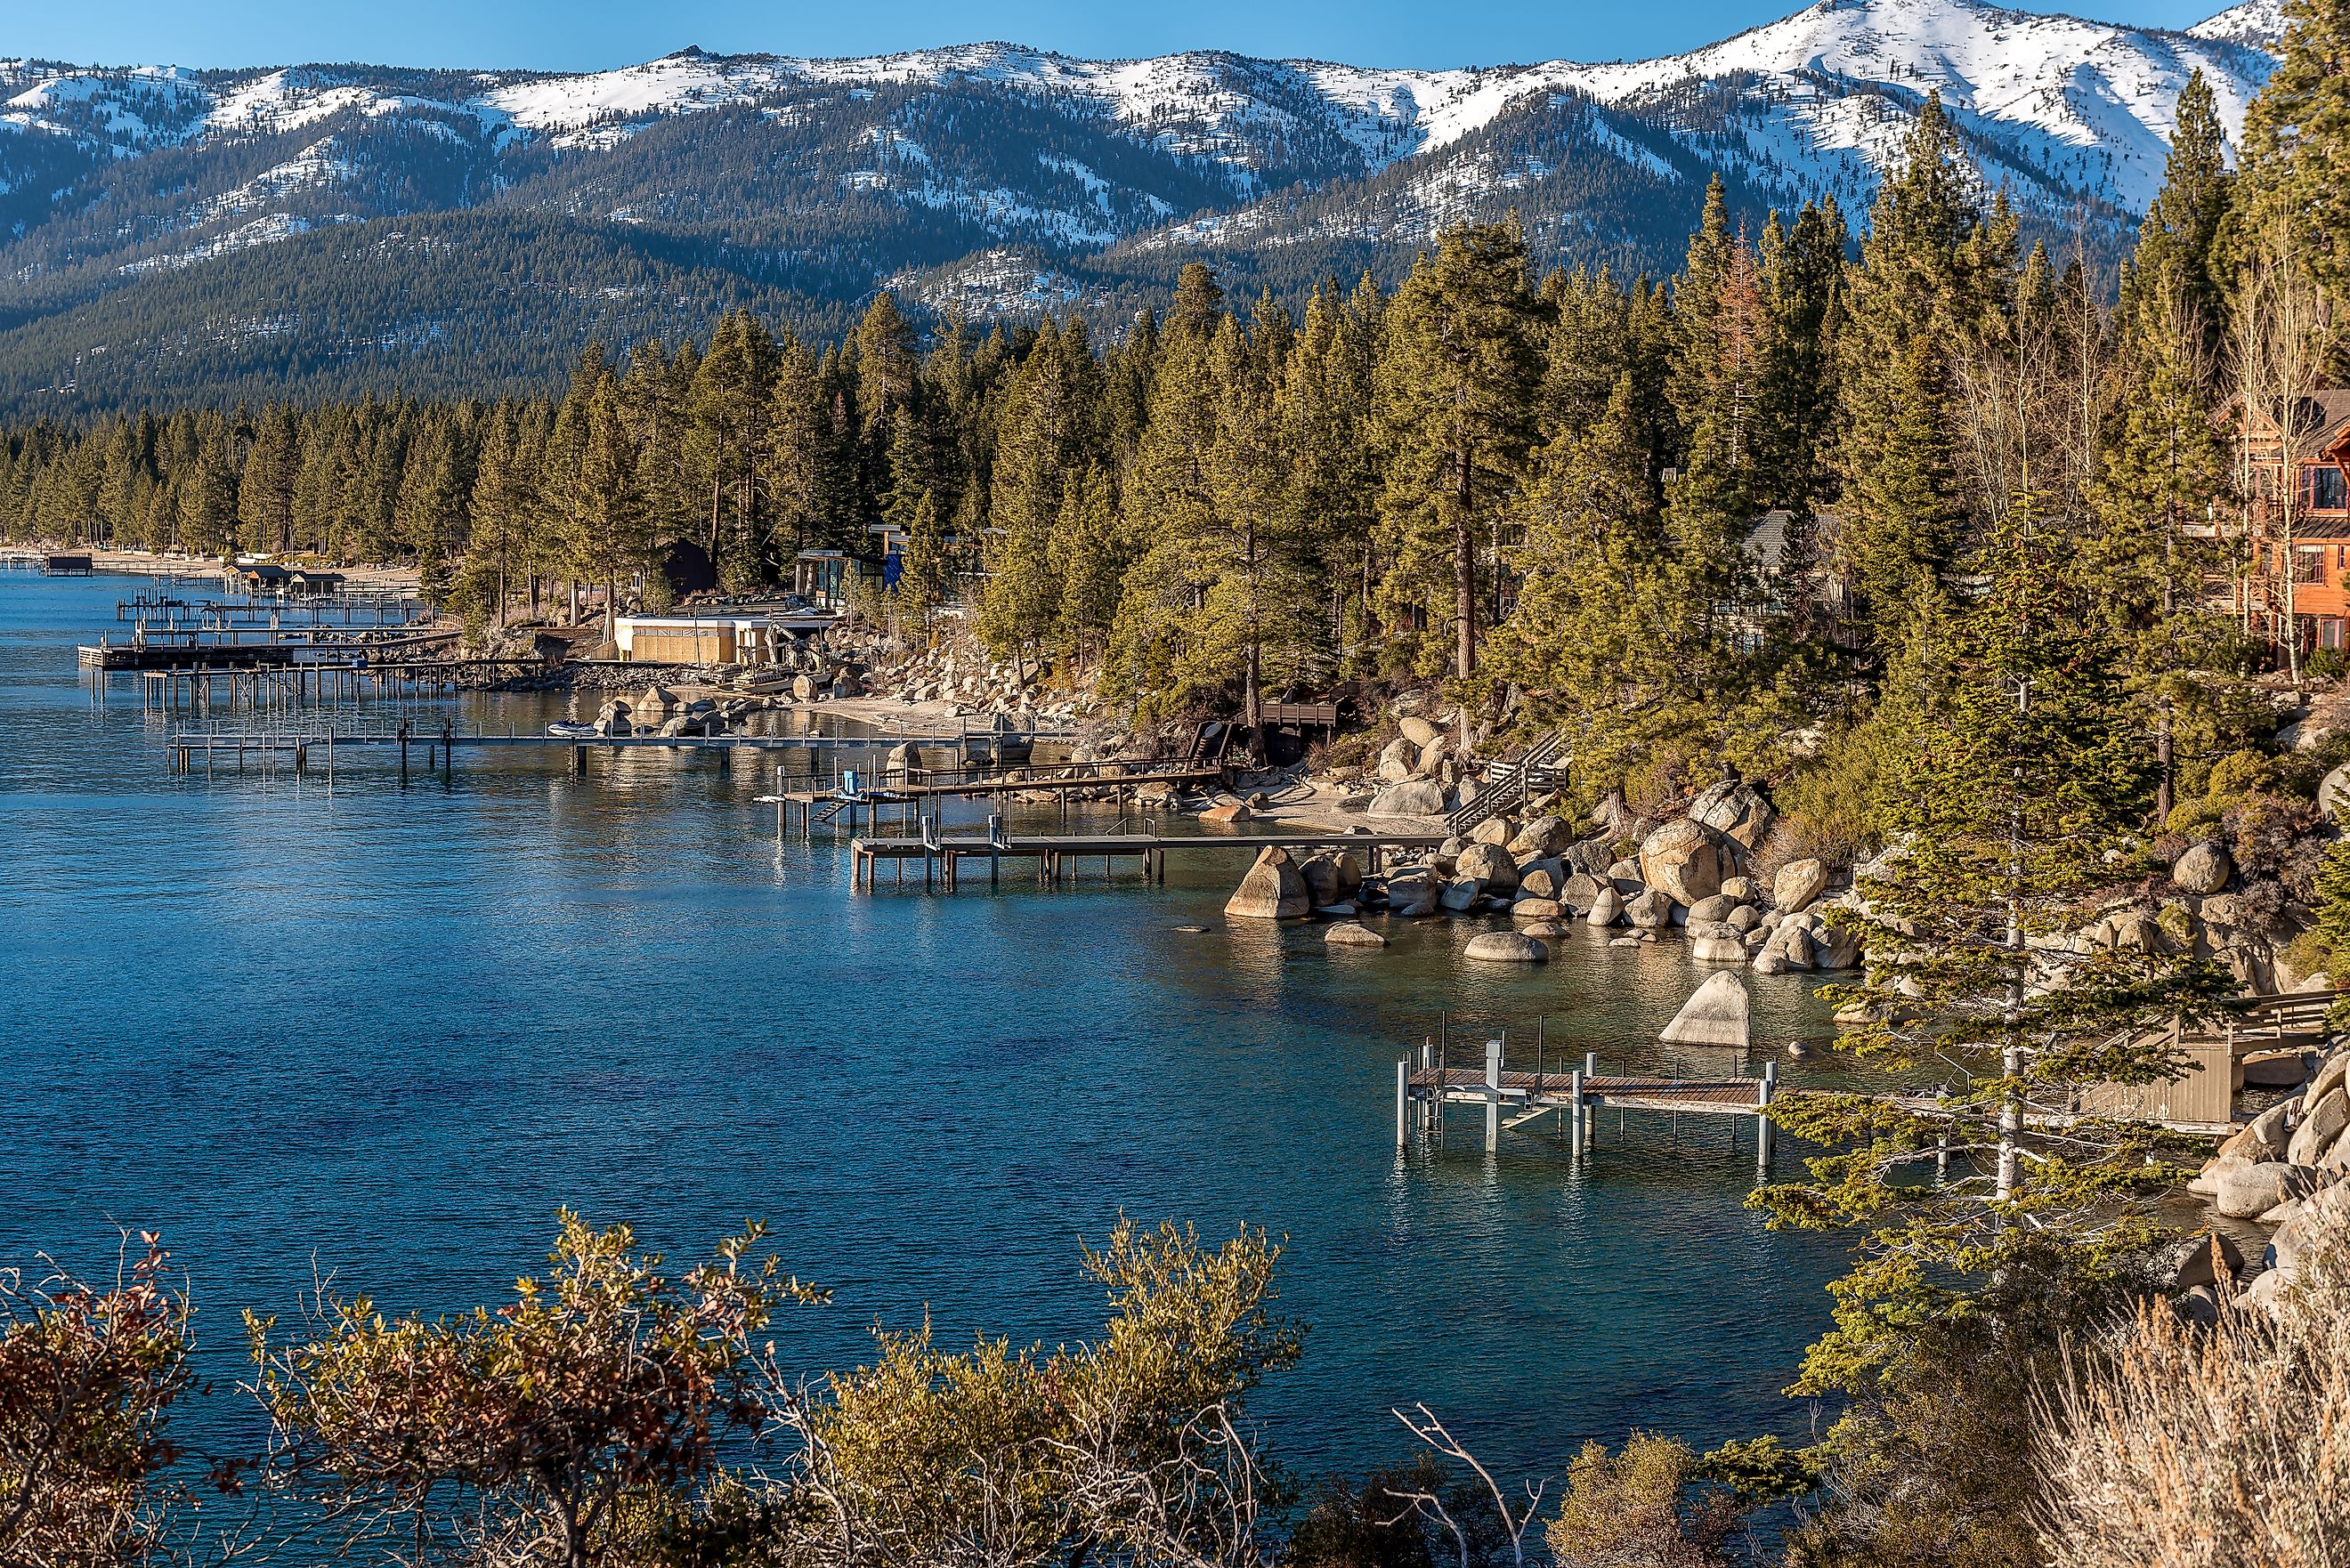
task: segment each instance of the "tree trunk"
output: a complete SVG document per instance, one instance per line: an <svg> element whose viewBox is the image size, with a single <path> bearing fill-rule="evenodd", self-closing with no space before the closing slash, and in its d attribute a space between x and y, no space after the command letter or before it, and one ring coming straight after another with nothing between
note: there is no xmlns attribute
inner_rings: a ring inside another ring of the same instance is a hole
<svg viewBox="0 0 2350 1568"><path fill-rule="evenodd" d="M2157 808L2157 830L2162 830L2172 813L2174 783L2173 767L2172 707L2169 697L2160 699L2157 734L2157 758L2158 769Z"/></svg>
<svg viewBox="0 0 2350 1568"><path fill-rule="evenodd" d="M1245 526L1244 560L1250 588L1248 612L1249 621L1243 675L1243 723L1252 732L1261 753L1264 745L1262 732L1261 666L1261 631L1256 604L1256 535L1253 519Z"/></svg>
<svg viewBox="0 0 2350 1568"><path fill-rule="evenodd" d="M1475 547L1470 509L1472 488L1472 461L1465 446L1456 455L1454 546L1454 607L1456 624L1455 674L1464 682L1473 675L1476 657L1476 577Z"/></svg>

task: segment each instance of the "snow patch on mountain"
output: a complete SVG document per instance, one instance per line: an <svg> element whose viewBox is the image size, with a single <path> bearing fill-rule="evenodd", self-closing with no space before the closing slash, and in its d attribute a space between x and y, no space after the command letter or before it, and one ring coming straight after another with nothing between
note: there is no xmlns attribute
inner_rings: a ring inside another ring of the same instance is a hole
<svg viewBox="0 0 2350 1568"><path fill-rule="evenodd" d="M2276 54L2281 51L2286 23L2282 0L2248 0L2193 26L2187 31L2198 37Z"/></svg>

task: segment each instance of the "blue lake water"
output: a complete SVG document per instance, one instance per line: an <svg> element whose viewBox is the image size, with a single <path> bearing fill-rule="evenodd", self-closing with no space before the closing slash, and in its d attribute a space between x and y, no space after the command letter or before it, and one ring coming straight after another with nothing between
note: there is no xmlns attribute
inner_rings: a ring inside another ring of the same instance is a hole
<svg viewBox="0 0 2350 1568"><path fill-rule="evenodd" d="M1302 1472L1360 1468L1408 1450L1389 1407L1423 1400L1505 1468L1554 1469L1587 1437L1662 1428L1703 1443L1765 1429L1800 1434L1814 1412L1780 1396L1803 1345L1824 1327L1838 1243L1769 1233L1742 1206L1755 1157L1720 1120L1652 1118L1574 1170L1547 1118L1489 1157L1467 1113L1440 1152L1393 1149L1394 1062L1446 1013L1456 1041L1502 1029L1622 1068L1664 1062L1653 1038L1702 974L1679 946L1614 951L1580 929L1548 968L1519 973L1459 961L1479 922L1392 924L1387 950L1329 951L1314 927L1224 927L1220 909L1240 862L1176 857L1167 887L1090 879L1050 892L1008 874L1002 892L851 891L842 842L777 845L754 770L642 753L572 778L564 753L461 760L452 780L400 784L395 761L343 754L334 784L255 770L176 775L124 677L99 701L72 658L141 579L0 576L0 818L9 865L0 897L0 1264L45 1250L87 1267L111 1260L115 1223L162 1230L190 1274L214 1370L234 1372L242 1307L288 1314L317 1270L398 1311L439 1312L500 1298L541 1256L563 1205L685 1256L759 1215L794 1271L834 1288L835 1304L786 1318L778 1343L808 1369L859 1360L874 1324L1058 1341L1086 1334L1102 1310L1076 1255L1120 1216L1194 1220L1211 1237L1249 1223L1286 1238L1283 1308L1312 1324L1304 1363L1266 1387L1259 1405L1280 1458ZM1808 981L1753 978L1760 1042L1826 1033ZM484 697L459 708L466 722L542 724L547 700ZM227 1392L207 1419L244 1420Z"/></svg>

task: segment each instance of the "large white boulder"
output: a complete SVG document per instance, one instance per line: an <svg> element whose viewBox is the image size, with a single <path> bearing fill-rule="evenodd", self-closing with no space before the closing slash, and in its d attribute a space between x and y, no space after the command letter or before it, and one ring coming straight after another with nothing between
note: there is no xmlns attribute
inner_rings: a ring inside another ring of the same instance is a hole
<svg viewBox="0 0 2350 1568"><path fill-rule="evenodd" d="M1742 980L1735 971L1725 969L1715 972L1694 992L1659 1038L1665 1044L1746 1046L1750 1036L1750 999Z"/></svg>
<svg viewBox="0 0 2350 1568"><path fill-rule="evenodd" d="M1456 875L1479 878L1488 892L1505 897L1516 892L1519 880L1517 865L1504 847L1496 843L1474 842L1461 852L1456 862Z"/></svg>
<svg viewBox="0 0 2350 1568"><path fill-rule="evenodd" d="M2171 880L2181 891L2199 896L2217 894L2225 887L2233 872L2232 861L2226 848L2219 843L2207 840L2189 846L2171 865Z"/></svg>
<svg viewBox="0 0 2350 1568"><path fill-rule="evenodd" d="M2315 1173L2286 1163L2266 1162L2249 1165L2223 1163L2217 1172L2216 1209L2226 1217L2245 1219L2256 1218L2291 1199L2302 1197L2317 1189Z"/></svg>
<svg viewBox="0 0 2350 1568"><path fill-rule="evenodd" d="M1643 843L1638 860L1638 875L1646 886L1687 907L1718 892L1723 880L1732 870L1726 840L1710 827L1685 817L1659 827Z"/></svg>
<svg viewBox="0 0 2350 1568"><path fill-rule="evenodd" d="M1772 892L1773 905L1781 910L1792 913L1808 909L1825 888L1828 875L1825 864L1816 858L1804 858L1790 862L1780 868L1773 879Z"/></svg>
<svg viewBox="0 0 2350 1568"><path fill-rule="evenodd" d="M1742 783L1722 783L1703 791L1690 808L1690 817L1731 840L1750 851L1759 845L1775 815L1771 805L1753 786Z"/></svg>
<svg viewBox="0 0 2350 1568"><path fill-rule="evenodd" d="M1548 957L1548 949L1543 941L1517 931L1494 931L1482 934L1472 939L1464 949L1464 957L1485 961L1534 963L1545 962Z"/></svg>
<svg viewBox="0 0 2350 1568"><path fill-rule="evenodd" d="M2350 1125L2350 1096L2338 1085L2311 1105L2291 1138L2285 1158L2289 1164L2314 1167L2331 1147L2346 1125Z"/></svg>
<svg viewBox="0 0 2350 1568"><path fill-rule="evenodd" d="M1306 917L1313 904L1308 886L1286 850L1274 846L1263 850L1224 907L1226 917L1239 919L1292 919Z"/></svg>
<svg viewBox="0 0 2350 1568"><path fill-rule="evenodd" d="M1441 785L1431 779L1408 779L1392 784L1375 794L1367 809L1370 815L1387 816L1438 816L1444 812L1444 793Z"/></svg>

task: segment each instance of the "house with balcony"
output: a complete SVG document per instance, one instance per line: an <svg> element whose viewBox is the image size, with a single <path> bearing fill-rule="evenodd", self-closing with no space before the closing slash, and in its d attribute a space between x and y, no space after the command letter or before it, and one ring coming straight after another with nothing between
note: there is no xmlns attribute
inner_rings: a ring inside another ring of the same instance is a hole
<svg viewBox="0 0 2350 1568"><path fill-rule="evenodd" d="M2303 653L2319 649L2350 650L2350 389L2324 389L2298 400L2283 431L2275 421L2238 410L2237 439L2241 441L2250 485L2246 513L2246 570L2237 606L2245 628L2282 649L2291 639Z"/></svg>

